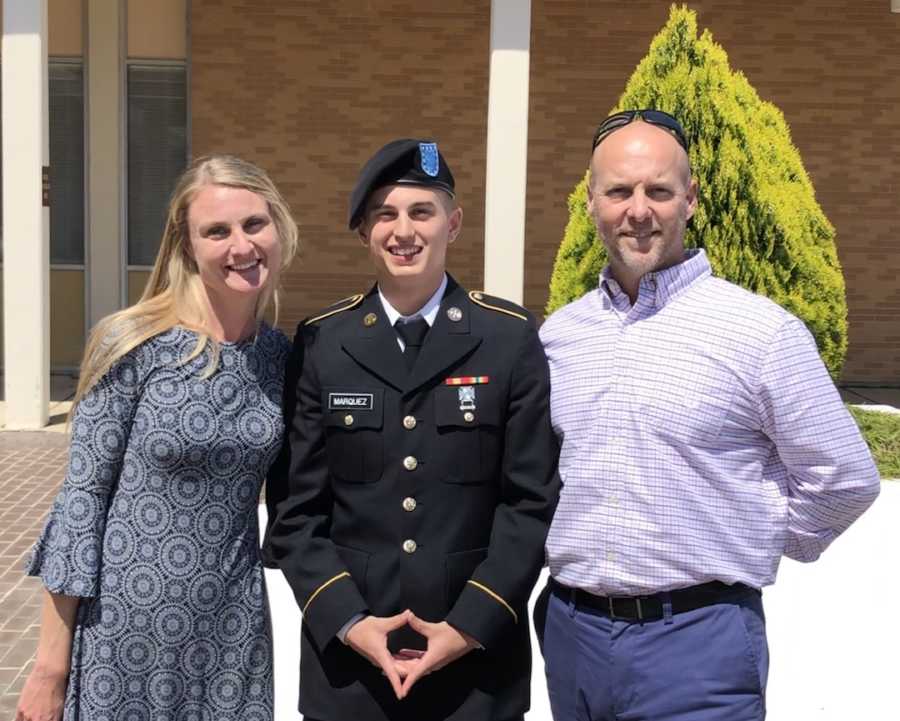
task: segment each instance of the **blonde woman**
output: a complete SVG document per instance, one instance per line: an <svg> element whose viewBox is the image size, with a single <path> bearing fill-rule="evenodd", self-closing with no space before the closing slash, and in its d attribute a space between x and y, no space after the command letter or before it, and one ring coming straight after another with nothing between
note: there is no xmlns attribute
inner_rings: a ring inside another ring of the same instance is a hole
<svg viewBox="0 0 900 721"><path fill-rule="evenodd" d="M36 662L20 697L16 720L100 721L104 720L271 721L273 715L271 630L258 544L257 506L260 487L279 450L282 433L281 395L289 341L262 320L268 306L277 302L278 277L296 252L298 231L284 200L262 168L229 155L197 159L180 179L173 194L159 254L143 297L136 305L102 320L88 342L73 411L71 448L66 478L26 571L41 577L47 590Z"/></svg>

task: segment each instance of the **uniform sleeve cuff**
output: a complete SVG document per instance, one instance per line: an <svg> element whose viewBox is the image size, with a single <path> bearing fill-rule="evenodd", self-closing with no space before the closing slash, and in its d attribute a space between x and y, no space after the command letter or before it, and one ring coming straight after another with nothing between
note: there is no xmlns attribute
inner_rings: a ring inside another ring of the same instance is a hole
<svg viewBox="0 0 900 721"><path fill-rule="evenodd" d="M466 633L481 644L485 648L489 649L499 644L503 636L519 622L526 622L520 616L520 610L516 608L496 591L483 582L470 579L467 583L447 617L446 621L455 628Z"/></svg>
<svg viewBox="0 0 900 721"><path fill-rule="evenodd" d="M333 640L348 620L359 614L368 613L368 607L348 572L343 572L331 578L324 580L305 601L302 610L304 624L309 630L317 646L322 650Z"/></svg>

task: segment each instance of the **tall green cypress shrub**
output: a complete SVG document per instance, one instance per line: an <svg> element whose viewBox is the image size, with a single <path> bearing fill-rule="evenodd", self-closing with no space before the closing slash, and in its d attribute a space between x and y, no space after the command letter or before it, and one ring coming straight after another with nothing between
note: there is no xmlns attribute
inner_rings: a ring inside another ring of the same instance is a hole
<svg viewBox="0 0 900 721"><path fill-rule="evenodd" d="M672 113L681 121L691 142L690 160L700 188L699 205L686 233L686 246L705 248L715 273L752 291L763 294L804 320L816 339L820 353L833 377L838 377L846 354L847 334L845 287L835 247L835 231L815 199L815 193L780 109L761 99L742 73L731 70L726 53L707 30L698 38L696 12L673 5L667 24L653 40L649 52L632 75L613 112L625 109L654 107ZM552 274L547 313L597 287L598 274L606 262L606 253L586 208L586 175L568 198L569 219Z"/></svg>

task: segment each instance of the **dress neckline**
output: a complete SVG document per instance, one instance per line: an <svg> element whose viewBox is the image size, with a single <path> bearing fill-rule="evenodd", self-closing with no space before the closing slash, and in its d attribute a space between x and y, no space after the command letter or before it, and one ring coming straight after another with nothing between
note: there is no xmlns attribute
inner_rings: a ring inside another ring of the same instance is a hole
<svg viewBox="0 0 900 721"><path fill-rule="evenodd" d="M222 341L216 340L210 336L209 338L210 342L216 343L222 348L230 348L237 349L247 345L252 345L269 330L269 326L264 320L258 324L255 332L242 339L234 341ZM175 326L181 333L189 335L196 338L199 334L196 330L191 329L179 324Z"/></svg>

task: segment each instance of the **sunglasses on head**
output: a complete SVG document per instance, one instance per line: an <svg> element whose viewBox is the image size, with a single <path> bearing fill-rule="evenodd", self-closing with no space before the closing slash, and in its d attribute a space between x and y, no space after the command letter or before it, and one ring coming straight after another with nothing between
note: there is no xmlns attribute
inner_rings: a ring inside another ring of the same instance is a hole
<svg viewBox="0 0 900 721"><path fill-rule="evenodd" d="M606 118L598 127L593 136L592 151L613 132L633 122L638 119L668 131L687 153L689 146L684 130L678 121L672 116L662 111L654 109L641 109L639 110L628 110L616 113Z"/></svg>

